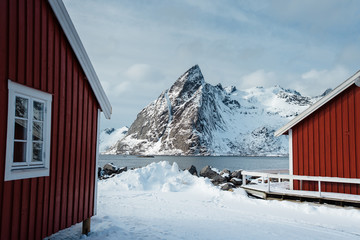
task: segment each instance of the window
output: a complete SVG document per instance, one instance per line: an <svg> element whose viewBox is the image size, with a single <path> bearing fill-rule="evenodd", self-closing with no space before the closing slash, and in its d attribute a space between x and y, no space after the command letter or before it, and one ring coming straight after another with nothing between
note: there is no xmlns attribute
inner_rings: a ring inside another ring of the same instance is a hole
<svg viewBox="0 0 360 240"><path fill-rule="evenodd" d="M11 180L28 178L45 176L49 176L50 158L51 107L52 95L38 90L33 89L23 85L15 83L9 80L8 85L9 92L8 109L7 149L6 156L5 180Z"/></svg>

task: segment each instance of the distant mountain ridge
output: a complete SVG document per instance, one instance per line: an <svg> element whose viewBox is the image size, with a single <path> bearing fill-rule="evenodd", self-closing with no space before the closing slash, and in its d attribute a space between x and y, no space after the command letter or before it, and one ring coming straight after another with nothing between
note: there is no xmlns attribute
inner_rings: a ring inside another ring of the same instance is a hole
<svg viewBox="0 0 360 240"><path fill-rule="evenodd" d="M162 92L159 97L140 112L126 134L104 153L110 154L163 155L239 155L250 156L286 155L288 151L288 142L286 136L275 138L273 132L318 100L321 96L314 98L303 96L297 91L276 86L269 88L258 87L245 90L237 90L234 86L223 88L221 84L214 86L205 82L204 78L198 65L195 65L178 78L170 88Z"/></svg>

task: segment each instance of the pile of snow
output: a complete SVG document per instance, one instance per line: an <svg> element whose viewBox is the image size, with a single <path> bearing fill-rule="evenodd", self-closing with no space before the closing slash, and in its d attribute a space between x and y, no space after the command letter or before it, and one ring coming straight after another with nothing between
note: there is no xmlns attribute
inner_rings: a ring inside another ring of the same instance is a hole
<svg viewBox="0 0 360 240"><path fill-rule="evenodd" d="M81 223L51 236L51 239L77 239L81 237L85 239L223 239L318 239L360 239L360 229L357 225L360 221L360 211L356 209L306 203L279 201L267 201L248 198L242 189L237 189L233 192L220 191L219 187L213 186L209 180L191 175L186 171L181 171L175 162L172 166L167 162L160 162L151 164L142 168L125 172L110 179L100 181L98 191L98 215L92 218L91 233L87 236L81 236Z"/></svg>

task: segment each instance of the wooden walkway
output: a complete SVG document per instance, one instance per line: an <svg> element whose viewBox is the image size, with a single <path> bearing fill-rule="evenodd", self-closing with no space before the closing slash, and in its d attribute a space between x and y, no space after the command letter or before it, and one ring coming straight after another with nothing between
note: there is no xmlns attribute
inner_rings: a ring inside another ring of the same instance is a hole
<svg viewBox="0 0 360 240"><path fill-rule="evenodd" d="M330 192L316 191L294 190L290 190L291 180L302 179L319 181L319 186L321 181L351 182L357 184L360 180L358 179L346 179L315 177L273 174L268 172L255 172L243 171L243 184L241 187L251 196L263 199L273 199L288 200L303 201L321 203L325 203L340 206L351 206L360 208L360 195L337 193ZM246 176L259 176L260 183L254 179L250 184L246 184L248 181ZM274 178L277 182L273 182Z"/></svg>

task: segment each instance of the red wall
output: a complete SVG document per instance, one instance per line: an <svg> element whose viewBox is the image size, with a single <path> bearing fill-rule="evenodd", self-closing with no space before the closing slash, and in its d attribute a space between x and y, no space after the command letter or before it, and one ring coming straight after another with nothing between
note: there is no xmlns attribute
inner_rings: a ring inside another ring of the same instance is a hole
<svg viewBox="0 0 360 240"><path fill-rule="evenodd" d="M347 89L294 127L293 128L293 175L299 175L336 177L353 178L360 178L360 88L353 85ZM360 186L348 184L323 183L321 187L323 191L357 194L360 194ZM313 183L305 182L302 189L317 190L317 183ZM299 181L294 181L294 189L299 189Z"/></svg>
<svg viewBox="0 0 360 240"><path fill-rule="evenodd" d="M39 239L79 222L93 215L97 125L97 110L99 106L80 66L47 0L0 0L0 99L1 105L0 112L0 233L1 239ZM52 113L50 176L37 178L4 182L4 173L6 146L6 139L8 92L7 79L53 94Z"/></svg>

